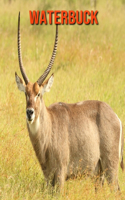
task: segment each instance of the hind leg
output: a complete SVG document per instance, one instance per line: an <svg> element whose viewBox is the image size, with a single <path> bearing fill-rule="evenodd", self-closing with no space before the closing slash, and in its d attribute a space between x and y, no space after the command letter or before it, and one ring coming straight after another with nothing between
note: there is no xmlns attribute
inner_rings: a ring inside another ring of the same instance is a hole
<svg viewBox="0 0 125 200"><path fill-rule="evenodd" d="M96 194L97 192L100 187L102 188L104 184L104 179L105 181L104 176L102 173L100 176L100 174L96 177L95 184L95 190Z"/></svg>
<svg viewBox="0 0 125 200"><path fill-rule="evenodd" d="M109 170L108 168L105 174L105 178L106 177L108 183L111 187L113 189L116 191L118 191L119 190L120 191L119 183L118 182L118 171L114 169L109 168Z"/></svg>
<svg viewBox="0 0 125 200"><path fill-rule="evenodd" d="M106 162L103 160L101 161L104 174L105 174L105 177L109 185L116 191L120 190L119 184L118 181L118 163L119 163L118 159L114 160L106 160Z"/></svg>
<svg viewBox="0 0 125 200"><path fill-rule="evenodd" d="M95 186L95 191L96 193L99 187L103 187L104 183L104 176L102 168L100 158L99 160L96 167L96 173Z"/></svg>

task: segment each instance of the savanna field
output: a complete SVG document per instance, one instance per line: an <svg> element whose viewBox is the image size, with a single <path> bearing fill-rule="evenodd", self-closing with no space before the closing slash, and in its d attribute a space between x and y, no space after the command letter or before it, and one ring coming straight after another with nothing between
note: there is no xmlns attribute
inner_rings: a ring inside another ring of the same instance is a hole
<svg viewBox="0 0 125 200"><path fill-rule="evenodd" d="M21 76L19 68L17 49L17 24L19 10L21 14L21 28L22 50L23 63L27 74L32 83L38 79L49 63L52 53L55 35L55 25L30 25L29 10L75 10L93 10L90 0L46 1L35 0L31 1L7 0L1 0L0 7L0 119L0 199L3 200L39 200L37 199L53 200L57 199L62 200L79 200L86 199L101 200L105 199L114 200L125 199L125 174L119 166L119 184L121 189L121 193L116 193L110 190L107 183L95 194L94 185L93 181L89 178L83 177L65 182L64 192L61 194L49 191L46 186L41 169L37 160L31 144L26 126L25 101L25 95L18 90L15 81L15 71ZM97 0L96 8L99 12L97 16L99 25L63 25L59 26L59 38L57 54L54 65L50 73L54 73L54 83L51 91L44 96L44 100L47 106L55 102L64 102L73 103L85 100L100 100L108 103L121 120L125 130L125 0L103 0L101 1ZM125 151L124 153L124 165L125 163Z"/></svg>

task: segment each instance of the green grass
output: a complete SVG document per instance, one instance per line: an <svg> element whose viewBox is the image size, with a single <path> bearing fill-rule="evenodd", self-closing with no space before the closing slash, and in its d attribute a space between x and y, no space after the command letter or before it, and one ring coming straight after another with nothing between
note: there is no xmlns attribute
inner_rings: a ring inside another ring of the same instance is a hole
<svg viewBox="0 0 125 200"><path fill-rule="evenodd" d="M82 1L68 0L51 2L50 0L46 2L42 1L20 1L12 0L11 4L6 1L1 0L0 13L0 118L1 116L0 125L0 199L4 200L17 199L23 199L27 200L34 199L43 199L47 200L52 199L69 200L94 199L125 199L125 174L119 169L119 182L121 189L121 194L112 192L111 193L107 184L95 194L94 190L94 186L92 182L89 178L85 179L80 179L71 180L65 183L64 191L63 195L56 193L53 194L46 189L42 173L29 139L26 127L25 112L25 99L24 94L19 92L16 85L14 76L15 70L21 77L17 54L17 26L18 12L21 11L21 30L22 42L23 62L28 76L32 83L36 81L47 66L49 62L52 52L55 34L55 25L50 26L41 25L43 26L31 26L29 18L29 10L46 10L50 9L57 10L80 10L91 9L89 0ZM93 25L85 26L84 24L80 26L76 25L72 26L59 26L59 38L58 49L56 59L52 70L55 74L55 78L53 86L50 93L46 94L44 98L47 106L55 102L62 101L71 103L89 99L95 99L107 102L119 116L123 123L123 127L125 127L125 36L125 28L124 24L125 8L125 2L122 0L114 1L97 1L97 10L99 10L98 18L99 26Z"/></svg>

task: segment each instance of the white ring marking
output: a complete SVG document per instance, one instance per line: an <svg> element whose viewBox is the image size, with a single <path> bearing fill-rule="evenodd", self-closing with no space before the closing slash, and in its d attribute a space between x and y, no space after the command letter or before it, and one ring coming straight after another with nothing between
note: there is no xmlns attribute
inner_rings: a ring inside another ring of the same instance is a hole
<svg viewBox="0 0 125 200"><path fill-rule="evenodd" d="M120 123L120 132L119 145L119 158L120 160L121 152L121 144L122 132L122 125L121 121L117 115L116 113L116 115Z"/></svg>

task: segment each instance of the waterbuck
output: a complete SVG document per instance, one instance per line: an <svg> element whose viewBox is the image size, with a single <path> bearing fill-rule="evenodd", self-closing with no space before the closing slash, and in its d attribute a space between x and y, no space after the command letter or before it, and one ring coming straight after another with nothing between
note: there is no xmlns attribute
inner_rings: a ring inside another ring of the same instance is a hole
<svg viewBox="0 0 125 200"><path fill-rule="evenodd" d="M86 170L89 175L100 176L99 181L102 186L103 182L102 177L104 175L109 183L113 184L117 190L119 189L118 178L118 174L119 158L120 160L122 171L124 167L123 160L123 145L124 141L122 128L122 124L120 120L110 107L110 106L103 102L95 100L89 100L73 104L61 103L56 103L46 107L44 103L43 96L44 93L49 91L53 83L54 78L53 73L45 82L45 80L51 69L55 58L58 40L58 28L56 25L56 34L54 47L50 63L40 78L33 84L29 80L25 72L22 61L21 50L20 27L20 14L19 12L18 21L18 55L20 70L22 74L24 81L15 73L16 82L19 90L24 92L26 97L26 118L29 135L31 141L35 152L43 172L45 179L53 185L57 184L62 188L66 179L76 176L80 173L83 174Z"/></svg>

